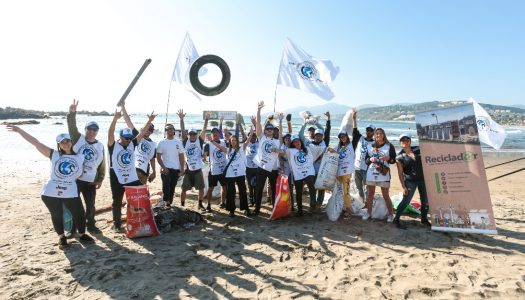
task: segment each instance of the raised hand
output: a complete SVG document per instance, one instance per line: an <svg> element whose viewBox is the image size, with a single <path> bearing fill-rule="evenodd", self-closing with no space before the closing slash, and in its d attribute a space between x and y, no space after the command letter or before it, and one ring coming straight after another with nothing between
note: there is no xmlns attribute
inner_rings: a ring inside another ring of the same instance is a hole
<svg viewBox="0 0 525 300"><path fill-rule="evenodd" d="M178 115L180 119L184 119L184 118L186 115L187 114L183 112L183 109L179 109L177 112L177 116Z"/></svg>
<svg viewBox="0 0 525 300"><path fill-rule="evenodd" d="M278 117L279 121L282 121L283 117L284 119L284 115L282 112L278 114Z"/></svg>
<svg viewBox="0 0 525 300"><path fill-rule="evenodd" d="M328 110L325 114L325 115L327 119L327 120L331 120L330 119L331 116L329 111Z"/></svg>
<svg viewBox="0 0 525 300"><path fill-rule="evenodd" d="M77 107L79 102L78 100L73 99L73 103L69 106L69 112L72 113L77 111Z"/></svg>
<svg viewBox="0 0 525 300"><path fill-rule="evenodd" d="M20 132L20 128L18 126L9 124L7 126L6 124L6 128L8 129L8 131L16 132Z"/></svg>
<svg viewBox="0 0 525 300"><path fill-rule="evenodd" d="M121 110L120 111L116 109L115 111L114 118L115 119L120 119L122 116L124 110L122 105L121 107Z"/></svg>
<svg viewBox="0 0 525 300"><path fill-rule="evenodd" d="M353 119L355 119L357 115L357 111L356 108L352 108L352 110L351 115Z"/></svg>
<svg viewBox="0 0 525 300"><path fill-rule="evenodd" d="M154 118L155 119L157 115L156 113L155 115L153 110L152 113L148 115L148 119L150 123L153 122Z"/></svg>
<svg viewBox="0 0 525 300"><path fill-rule="evenodd" d="M222 124L224 120L224 115L221 115L220 118L220 124Z"/></svg>
<svg viewBox="0 0 525 300"><path fill-rule="evenodd" d="M258 101L258 110L261 110L265 105L264 106L264 101L260 101L259 103Z"/></svg>
<svg viewBox="0 0 525 300"><path fill-rule="evenodd" d="M256 120L256 117L255 116L251 116L250 118L251 120L251 122L255 127L257 122Z"/></svg>
<svg viewBox="0 0 525 300"><path fill-rule="evenodd" d="M208 120L209 120L210 116L211 118L211 114L209 111L205 113L205 119Z"/></svg>
<svg viewBox="0 0 525 300"><path fill-rule="evenodd" d="M287 114L286 117L287 122L290 122L292 117L292 115L291 114Z"/></svg>

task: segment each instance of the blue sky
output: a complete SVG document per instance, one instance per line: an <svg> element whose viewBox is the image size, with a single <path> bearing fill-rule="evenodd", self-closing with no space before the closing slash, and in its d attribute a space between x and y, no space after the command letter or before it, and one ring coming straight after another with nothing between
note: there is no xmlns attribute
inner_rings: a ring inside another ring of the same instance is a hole
<svg viewBox="0 0 525 300"><path fill-rule="evenodd" d="M503 104L524 104L525 68L524 1L263 1L165 1L4 1L0 3L0 54L4 59L0 72L0 105L51 110L66 110L73 97L81 100L79 109L111 111L144 60L151 57L153 61L127 100L129 111L165 111L173 66L185 33L189 32L200 54L217 54L226 60L232 72L230 86L223 94L198 102L189 94L174 86L171 91L170 112L180 107L195 113L204 109L232 110L253 114L257 101L273 102L277 73L286 36L313 56L332 60L341 70L332 87L336 96L332 101L352 106L371 104L385 105L402 102L441 101L473 97L482 103ZM278 110L300 105L319 105L324 101L308 93L279 86L277 90Z"/></svg>

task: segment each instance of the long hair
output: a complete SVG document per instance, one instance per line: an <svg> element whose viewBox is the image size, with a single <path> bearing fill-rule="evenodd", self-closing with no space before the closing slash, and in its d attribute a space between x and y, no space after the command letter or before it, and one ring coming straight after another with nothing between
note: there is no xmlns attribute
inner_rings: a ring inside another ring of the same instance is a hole
<svg viewBox="0 0 525 300"><path fill-rule="evenodd" d="M238 136L235 134L233 134L230 136L229 149L231 152L232 146L231 140L234 138L236 139L237 143L237 148L233 150L235 150L240 149L240 145Z"/></svg>
<svg viewBox="0 0 525 300"><path fill-rule="evenodd" d="M300 148L306 155L308 152L308 151L303 142L302 139L298 138L300 139L296 139L299 140L301 145ZM295 145L294 145L292 140L291 147L292 145L294 149L296 149Z"/></svg>
<svg viewBox="0 0 525 300"><path fill-rule="evenodd" d="M60 156L66 154L60 147L60 145L61 144L57 143L57 149ZM73 144L71 147L71 151L70 155L76 155L76 154L73 149Z"/></svg>
<svg viewBox="0 0 525 300"><path fill-rule="evenodd" d="M345 143L342 142L340 138L338 138L339 140L338 147L340 148L349 144L350 144L350 139L348 135L349 134L346 134L347 138L347 142Z"/></svg>
<svg viewBox="0 0 525 300"><path fill-rule="evenodd" d="M375 134L379 131L381 131L383 134L384 139L384 143L380 145L379 145L377 141L376 140L374 144L376 145L377 149L378 148L386 144L390 144L389 140L388 139L384 130L385 129L380 128L376 128L378 129L375 129L374 134L374 141L375 139Z"/></svg>

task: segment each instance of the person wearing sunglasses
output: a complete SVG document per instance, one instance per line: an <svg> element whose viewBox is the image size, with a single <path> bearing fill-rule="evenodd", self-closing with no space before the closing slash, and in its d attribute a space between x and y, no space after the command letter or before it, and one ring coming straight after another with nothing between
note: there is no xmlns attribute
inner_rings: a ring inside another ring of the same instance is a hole
<svg viewBox="0 0 525 300"><path fill-rule="evenodd" d="M60 134L56 137L57 151L43 144L35 138L17 126L11 125L7 125L7 130L20 134L24 139L35 147L41 154L50 159L51 163L51 172L49 180L44 186L41 193L42 200L50 212L52 223L55 231L59 236L59 241L58 246L62 249L68 245L67 240L64 234L63 213L63 206L70 210L75 223L76 223L80 234L79 239L80 243L93 243L94 239L85 233L85 212L78 194L76 179L82 175L82 168L84 157L82 154L76 154L73 150L71 138L68 134L64 133Z"/></svg>
<svg viewBox="0 0 525 300"><path fill-rule="evenodd" d="M122 202L125 190L124 186L136 186L141 185L137 173L135 166L135 148L141 141L146 132L149 128L149 126L156 116L155 114L148 115L148 120L140 133L135 138L131 128L122 128L119 132L119 137L117 141L114 134L117 121L125 114L127 119L127 114L123 103L120 111L116 111L109 128L108 133L108 150L110 158L110 182L113 200L112 204L113 220L113 229L116 233L121 231L121 214Z"/></svg>
<svg viewBox="0 0 525 300"><path fill-rule="evenodd" d="M86 213L86 226L89 233L98 234L102 232L95 226L95 207L96 191L100 188L105 175L106 169L104 145L96 139L99 129L98 123L94 121L86 122L84 134L81 134L77 128L76 117L77 108L79 101L74 99L69 108L69 112L67 118L68 131L73 144L73 152L84 155L83 170L82 174L77 180L78 191L84 200ZM65 236L72 237L76 230L76 226L74 223L72 231Z"/></svg>

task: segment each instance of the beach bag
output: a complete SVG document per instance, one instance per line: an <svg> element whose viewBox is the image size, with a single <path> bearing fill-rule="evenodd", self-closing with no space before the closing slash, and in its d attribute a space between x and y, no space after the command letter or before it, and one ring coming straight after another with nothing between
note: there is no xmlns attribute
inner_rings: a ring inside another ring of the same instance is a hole
<svg viewBox="0 0 525 300"><path fill-rule="evenodd" d="M371 217L374 219L386 219L389 214L387 206L385 201L382 197L378 195L374 195L372 210Z"/></svg>
<svg viewBox="0 0 525 300"><path fill-rule="evenodd" d="M331 153L328 151L323 154L323 155L315 183L315 188L319 190L332 190L335 186L338 168L339 154L337 153Z"/></svg>
<svg viewBox="0 0 525 300"><path fill-rule="evenodd" d="M127 215L126 236L129 238L156 236L160 234L155 223L151 207L149 191L147 186L125 186L125 191L127 202Z"/></svg>
<svg viewBox="0 0 525 300"><path fill-rule="evenodd" d="M290 195L288 179L287 175L279 175L277 179L276 190L276 195L275 204L270 217L270 220L274 220L285 217L290 215L291 207Z"/></svg>
<svg viewBox="0 0 525 300"><path fill-rule="evenodd" d="M332 195L328 201L326 208L327 215L330 221L337 221L339 218L342 212L344 204L343 196L343 192L342 185L338 182L336 182L335 185Z"/></svg>

